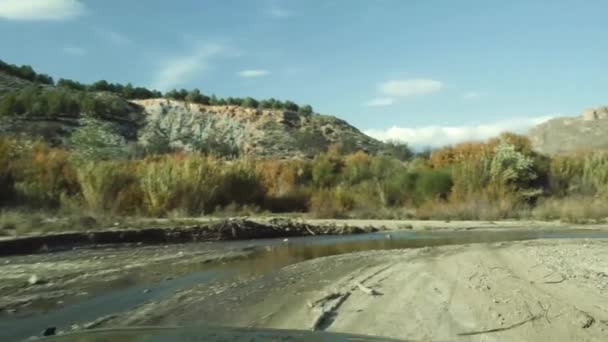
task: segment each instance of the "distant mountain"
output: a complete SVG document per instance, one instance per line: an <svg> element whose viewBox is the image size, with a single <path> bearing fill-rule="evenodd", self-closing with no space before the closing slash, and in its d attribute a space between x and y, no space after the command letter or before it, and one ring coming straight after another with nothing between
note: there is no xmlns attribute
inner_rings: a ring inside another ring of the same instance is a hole
<svg viewBox="0 0 608 342"><path fill-rule="evenodd" d="M580 117L565 117L552 119L533 128L529 131L528 135L535 149L540 152L552 155L561 154L579 151L600 150L608 150L608 106L591 109L587 109Z"/></svg>

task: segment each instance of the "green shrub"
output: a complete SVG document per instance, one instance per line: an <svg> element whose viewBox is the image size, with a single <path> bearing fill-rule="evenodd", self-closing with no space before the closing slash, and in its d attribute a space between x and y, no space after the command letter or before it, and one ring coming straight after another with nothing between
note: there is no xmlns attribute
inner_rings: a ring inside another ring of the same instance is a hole
<svg viewBox="0 0 608 342"><path fill-rule="evenodd" d="M342 162L337 158L326 153L318 156L313 160L312 171L312 180L315 186L321 188L325 188L333 186L337 184L340 177L339 177L342 166Z"/></svg>
<svg viewBox="0 0 608 342"><path fill-rule="evenodd" d="M570 194L574 194L583 191L583 178L585 163L585 158L582 156L556 156L551 159L547 176L548 180L548 190L551 195L564 196Z"/></svg>
<svg viewBox="0 0 608 342"><path fill-rule="evenodd" d="M608 153L602 152L597 152L588 155L585 159L583 174L584 183L595 191L596 194L603 197L608 197Z"/></svg>
<svg viewBox="0 0 608 342"><path fill-rule="evenodd" d="M419 205L426 201L434 199L446 199L453 185L452 178L449 172L442 170L434 170L430 169L420 173L416 181L416 201Z"/></svg>

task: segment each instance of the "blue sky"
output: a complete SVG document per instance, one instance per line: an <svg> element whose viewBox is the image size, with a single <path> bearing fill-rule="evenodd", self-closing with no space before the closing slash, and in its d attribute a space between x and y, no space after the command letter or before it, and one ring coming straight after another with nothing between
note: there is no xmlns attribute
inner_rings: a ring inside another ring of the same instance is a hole
<svg viewBox="0 0 608 342"><path fill-rule="evenodd" d="M56 78L63 77L89 82L100 79L166 89L199 87L203 92L226 96L273 97L311 104L318 112L336 115L378 138L400 138L416 145L434 145L490 136L504 129L520 131L553 115L578 115L584 108L607 104L608 1L511 0L507 1L453 0L172 0L0 0L0 39L3 43L0 59L17 64L28 64Z"/></svg>

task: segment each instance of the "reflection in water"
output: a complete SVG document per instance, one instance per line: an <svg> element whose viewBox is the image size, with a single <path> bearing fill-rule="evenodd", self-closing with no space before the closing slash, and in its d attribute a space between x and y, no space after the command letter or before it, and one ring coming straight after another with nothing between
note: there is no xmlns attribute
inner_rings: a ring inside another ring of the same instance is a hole
<svg viewBox="0 0 608 342"><path fill-rule="evenodd" d="M277 239L267 241L265 245L258 247L254 253L246 258L221 265L220 267L239 277L247 277L265 274L283 267L307 260L323 257L363 251L400 249L476 243L484 243L538 239L575 238L608 238L608 232L592 231L555 231L511 230L513 231L441 232L419 233L410 231L343 236L295 238L283 244Z"/></svg>

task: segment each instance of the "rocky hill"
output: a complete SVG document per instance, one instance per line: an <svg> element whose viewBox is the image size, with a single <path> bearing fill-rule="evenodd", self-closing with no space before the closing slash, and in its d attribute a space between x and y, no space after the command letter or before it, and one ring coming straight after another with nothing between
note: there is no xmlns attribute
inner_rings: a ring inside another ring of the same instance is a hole
<svg viewBox="0 0 608 342"><path fill-rule="evenodd" d="M585 110L580 117L566 117L553 119L539 125L531 129L528 134L535 149L540 152L552 155L579 151L594 150L608 150L608 106Z"/></svg>
<svg viewBox="0 0 608 342"><path fill-rule="evenodd" d="M206 105L164 98L140 100L127 100L114 93L104 92L78 91L29 81L0 71L0 100L25 89L33 93L28 95L35 101L46 93L62 93L58 96L80 99L84 96L104 102L111 110L95 114L96 118L110 124L126 141L146 147L163 145L171 149L214 151L220 149L231 154L280 157L309 157L325 149L332 144L340 143L350 151L361 150L373 153L384 151L385 144L366 135L345 121L332 116L298 112L282 109L260 109L234 105ZM22 113L18 115L5 110L4 115L0 115L0 134L20 134L29 137L39 136L55 144L65 146L72 132L79 127L81 114L57 112L51 115L44 111ZM42 104L46 105L49 101L43 99Z"/></svg>
<svg viewBox="0 0 608 342"><path fill-rule="evenodd" d="M375 153L382 149L384 144L364 134L346 122L335 117L316 114L305 114L282 110L244 108L239 106L210 106L165 99L151 99L132 102L141 106L146 114L146 124L140 133L140 142L144 145L159 139L166 139L171 146L188 150L196 149L197 145L202 144L208 141L221 143L237 150L246 155L287 157L292 156L309 156L327 148L329 144L340 143L350 148Z"/></svg>

